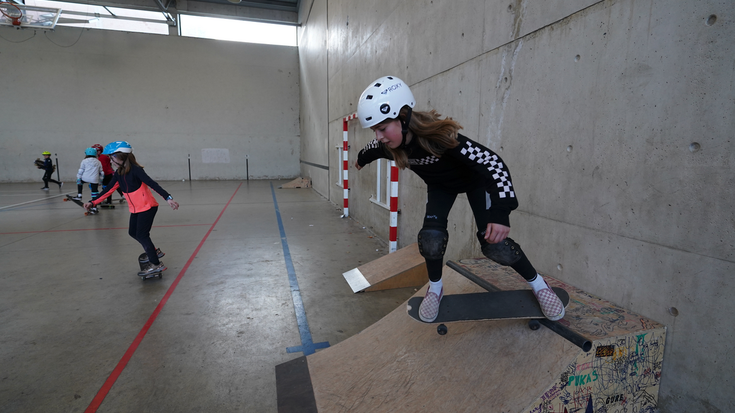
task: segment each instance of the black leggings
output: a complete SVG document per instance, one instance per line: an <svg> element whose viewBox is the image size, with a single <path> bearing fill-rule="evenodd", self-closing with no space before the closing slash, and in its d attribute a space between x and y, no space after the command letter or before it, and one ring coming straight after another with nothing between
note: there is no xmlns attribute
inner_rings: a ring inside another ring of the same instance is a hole
<svg viewBox="0 0 735 413"><path fill-rule="evenodd" d="M82 194L83 192L83 184L88 183L90 186L91 196L92 200L94 200L98 197L99 193L99 184L97 183L89 183L85 181L81 181L81 183L77 185L78 193L78 194Z"/></svg>
<svg viewBox="0 0 735 413"><path fill-rule="evenodd" d="M434 187L429 185L427 195L426 212L423 223L423 229L437 229L446 231L448 223L448 216L458 194ZM471 208L479 231L485 233L488 223L485 218L485 212L490 203L487 193L483 187L479 187L466 193ZM536 276L536 270L521 250L521 259L510 266L528 281L533 280ZM442 275L443 259L434 260L426 259L427 271L430 280L435 282L440 280Z"/></svg>
<svg viewBox="0 0 735 413"><path fill-rule="evenodd" d="M48 187L48 183L51 182L55 183L55 184L59 185L61 182L58 181L51 178L53 171L46 171L44 174L42 179L46 188Z"/></svg>
<svg viewBox="0 0 735 413"><path fill-rule="evenodd" d="M152 227L153 221L159 207L153 207L149 210L137 213L131 213L129 224L129 235L142 245L151 263L158 266L160 263L156 251L156 249L150 237L150 231Z"/></svg>

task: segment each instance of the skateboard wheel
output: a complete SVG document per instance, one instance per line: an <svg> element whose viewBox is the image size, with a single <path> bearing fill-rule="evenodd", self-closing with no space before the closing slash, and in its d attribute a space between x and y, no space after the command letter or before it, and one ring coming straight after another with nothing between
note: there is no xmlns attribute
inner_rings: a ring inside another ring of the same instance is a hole
<svg viewBox="0 0 735 413"><path fill-rule="evenodd" d="M441 324L437 327L437 333L440 335L446 335L448 331L447 325Z"/></svg>
<svg viewBox="0 0 735 413"><path fill-rule="evenodd" d="M69 200L66 198L62 200L65 202L66 202Z"/></svg>
<svg viewBox="0 0 735 413"><path fill-rule="evenodd" d="M529 320L528 323L529 328L534 331L539 329L541 326L540 322L537 320Z"/></svg>

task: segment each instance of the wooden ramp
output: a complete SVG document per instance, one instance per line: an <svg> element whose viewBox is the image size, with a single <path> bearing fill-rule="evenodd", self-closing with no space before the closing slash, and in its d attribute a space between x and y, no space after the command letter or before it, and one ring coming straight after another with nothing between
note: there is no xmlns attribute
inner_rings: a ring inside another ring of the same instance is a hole
<svg viewBox="0 0 735 413"><path fill-rule="evenodd" d="M354 293L366 291L375 291L389 289L409 287L420 287L427 283L428 277L424 258L419 254L417 242L387 255L344 273L343 276L350 286Z"/></svg>
<svg viewBox="0 0 735 413"><path fill-rule="evenodd" d="M308 178L298 178L291 181L278 187L280 189L287 189L306 188L310 188L311 186L311 179L307 177Z"/></svg>
<svg viewBox="0 0 735 413"><path fill-rule="evenodd" d="M558 324L590 339L589 352L546 327L533 332L523 320L454 323L449 325L449 334L442 336L437 334L436 325L417 322L408 317L404 304L364 331L334 346L276 367L279 412L523 412L534 413L648 411L656 411L665 337L664 326L547 277L553 285L567 289L571 299L566 318ZM494 289L505 289L507 279L521 279L518 275L485 259L449 264L458 269L444 268L445 294L483 291L467 274L488 284L495 280ZM416 294L422 297L425 288Z"/></svg>

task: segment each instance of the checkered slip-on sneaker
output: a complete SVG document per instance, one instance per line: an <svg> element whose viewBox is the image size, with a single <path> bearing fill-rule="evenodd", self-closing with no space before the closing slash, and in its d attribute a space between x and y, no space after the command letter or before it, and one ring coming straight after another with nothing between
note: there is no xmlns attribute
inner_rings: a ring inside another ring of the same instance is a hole
<svg viewBox="0 0 735 413"><path fill-rule="evenodd" d="M552 321L556 321L562 319L565 314L565 309L563 304L556 294L548 285L545 281L547 288L540 289L538 292L534 291L534 293L539 303L543 313L546 318Z"/></svg>
<svg viewBox="0 0 735 413"><path fill-rule="evenodd" d="M438 295L436 293L427 291L427 293L422 302L419 309L419 317L422 321L427 322L433 322L436 318L438 314L439 310L440 302L443 296L443 286L442 289Z"/></svg>

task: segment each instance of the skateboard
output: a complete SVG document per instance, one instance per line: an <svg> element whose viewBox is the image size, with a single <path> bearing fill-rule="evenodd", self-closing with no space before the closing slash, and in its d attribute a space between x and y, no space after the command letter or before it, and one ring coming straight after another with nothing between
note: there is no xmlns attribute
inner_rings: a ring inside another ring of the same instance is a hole
<svg viewBox="0 0 735 413"><path fill-rule="evenodd" d="M99 204L98 207L104 208L107 209L115 209L115 207L114 203L116 202L122 205L125 201L126 203L125 198L123 198L116 200L109 198L108 199ZM109 203L106 201L110 201Z"/></svg>
<svg viewBox="0 0 735 413"><path fill-rule="evenodd" d="M436 331L441 335L447 334L448 329L444 323L490 320L519 319L530 319L529 326L533 331L541 327L538 319L545 319L536 297L531 290L514 290L512 291L486 292L465 294L445 295L442 299L438 316L431 324L439 324ZM423 297L412 297L408 302L408 315L412 318L421 322L418 313ZM569 302L569 294L564 290L557 287L552 288L566 308Z"/></svg>
<svg viewBox="0 0 735 413"><path fill-rule="evenodd" d="M68 201L72 201L81 207L84 208L84 203L80 200L75 199L70 195L67 194L63 200L64 202ZM85 210L85 215L93 215L98 213L98 210L95 208L93 208L88 211Z"/></svg>
<svg viewBox="0 0 735 413"><path fill-rule="evenodd" d="M155 278L162 279L162 273L166 268L164 265L163 269L152 273L145 276L138 276L144 281L151 278ZM147 266L148 262L147 260L146 253L144 253L139 256L138 260L140 269L140 271L144 271ZM166 254L160 252L160 249L157 249L158 254L159 258ZM144 262L144 258L146 259Z"/></svg>
<svg viewBox="0 0 735 413"><path fill-rule="evenodd" d="M38 158L34 161L34 165L39 169L44 169L45 163L44 161L39 158ZM56 165L52 165L53 169L53 172L57 171L56 170Z"/></svg>

